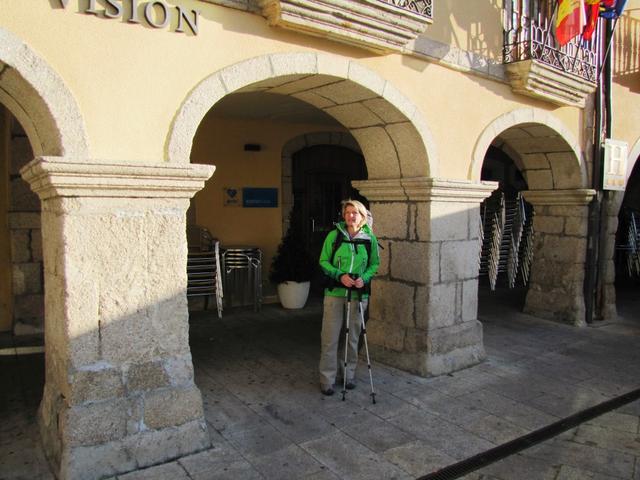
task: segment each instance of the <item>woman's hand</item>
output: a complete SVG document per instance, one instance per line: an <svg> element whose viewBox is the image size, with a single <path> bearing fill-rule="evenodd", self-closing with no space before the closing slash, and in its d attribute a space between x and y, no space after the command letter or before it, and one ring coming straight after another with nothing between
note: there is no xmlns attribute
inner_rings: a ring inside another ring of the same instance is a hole
<svg viewBox="0 0 640 480"><path fill-rule="evenodd" d="M355 282L351 277L349 274L343 274L340 278L340 283L347 288L352 288L355 286Z"/></svg>
<svg viewBox="0 0 640 480"><path fill-rule="evenodd" d="M353 279L349 274L343 274L340 278L340 283L347 288L356 288L358 289L363 288L364 284L363 278L359 277L357 279Z"/></svg>

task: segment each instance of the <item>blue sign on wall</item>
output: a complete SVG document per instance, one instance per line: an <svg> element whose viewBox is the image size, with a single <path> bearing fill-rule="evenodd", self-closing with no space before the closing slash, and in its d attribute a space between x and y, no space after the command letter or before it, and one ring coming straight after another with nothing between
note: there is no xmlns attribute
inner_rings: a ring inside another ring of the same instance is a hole
<svg viewBox="0 0 640 480"><path fill-rule="evenodd" d="M242 189L243 207L254 208L274 208L278 206L278 188L262 188L246 187Z"/></svg>

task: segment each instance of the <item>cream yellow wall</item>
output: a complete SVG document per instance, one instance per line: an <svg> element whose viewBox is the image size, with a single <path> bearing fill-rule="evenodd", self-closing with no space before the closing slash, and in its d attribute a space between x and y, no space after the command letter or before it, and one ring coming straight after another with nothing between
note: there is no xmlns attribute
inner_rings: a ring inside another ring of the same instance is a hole
<svg viewBox="0 0 640 480"><path fill-rule="evenodd" d="M428 27L424 36L442 43L467 51L493 59L499 59L502 55L503 0L436 0L434 4L433 24Z"/></svg>
<svg viewBox="0 0 640 480"><path fill-rule="evenodd" d="M85 5L84 0L69 0L67 9L55 8L56 0L28 3L0 0L1 25L24 40L26 44L44 58L63 79L77 100L87 126L91 157L99 159L116 159L132 161L158 161L164 159L167 136L176 112L190 91L210 74L247 58L278 52L316 51L339 55L356 60L391 82L417 106L433 135L440 162L439 177L467 179L475 142L487 125L508 111L532 105L551 112L564 122L579 142L583 125L580 110L573 108L560 108L519 95L514 95L506 84L459 72L441 65L400 54L378 55L331 41L269 27L261 16L194 0L173 0L167 3L201 11L198 36L175 33L170 29L155 29L142 25L129 24L122 19L111 20L81 13ZM436 1L436 17L429 31L434 38L471 49L479 41L487 44L486 55L492 55L502 47L500 7L495 0L474 1L475 9L460 0ZM480 53L485 47L475 49Z"/></svg>
<svg viewBox="0 0 640 480"><path fill-rule="evenodd" d="M625 13L618 22L614 41L616 46L613 50L613 138L626 141L631 149L640 139L640 0L629 0L625 9ZM629 159L633 162L637 159Z"/></svg>
<svg viewBox="0 0 640 480"><path fill-rule="evenodd" d="M192 152L192 162L211 164L217 166L213 176L195 198L197 224L208 228L215 237L219 239L222 246L245 245L258 246L263 252L263 274L267 276L272 258L282 237L282 193L281 188L282 168L282 148L292 138L314 131L337 131L326 126L223 119L207 115L198 129ZM278 208L247 208L223 205L223 187L278 187ZM243 148L245 143L261 144L261 152L245 152Z"/></svg>
<svg viewBox="0 0 640 480"><path fill-rule="evenodd" d="M10 131L10 123L9 116L5 109L0 104L0 332L12 330L12 277L11 250L8 220L9 196L9 168L10 160L9 153Z"/></svg>

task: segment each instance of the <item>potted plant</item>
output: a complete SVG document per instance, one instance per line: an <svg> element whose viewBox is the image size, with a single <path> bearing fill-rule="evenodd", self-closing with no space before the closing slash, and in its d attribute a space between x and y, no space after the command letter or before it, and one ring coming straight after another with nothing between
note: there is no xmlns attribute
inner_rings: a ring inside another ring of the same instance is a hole
<svg viewBox="0 0 640 480"><path fill-rule="evenodd" d="M290 218L290 224L286 234L282 240L272 261L269 277L270 281L277 285L278 295L283 308L294 309L303 308L309 295L310 282L316 269L316 263L307 250L302 234L295 221L295 217L292 211Z"/></svg>

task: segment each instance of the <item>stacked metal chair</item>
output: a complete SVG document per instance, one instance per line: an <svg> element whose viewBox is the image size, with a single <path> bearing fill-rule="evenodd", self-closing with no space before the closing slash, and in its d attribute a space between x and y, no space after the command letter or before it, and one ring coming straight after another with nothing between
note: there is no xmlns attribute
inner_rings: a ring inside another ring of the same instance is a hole
<svg viewBox="0 0 640 480"><path fill-rule="evenodd" d="M519 281L524 285L528 282L533 249L532 209L528 208L520 192L514 199L506 199L503 191L497 191L481 205L481 235L482 243L480 255L480 275L488 276L491 290L495 290L499 275L506 274L508 287L513 289Z"/></svg>
<svg viewBox="0 0 640 480"><path fill-rule="evenodd" d="M618 254L622 256L627 269L627 273L630 278L640 278L640 213L628 210L623 217L623 224L624 234L621 236L622 240L616 247Z"/></svg>
<svg viewBox="0 0 640 480"><path fill-rule="evenodd" d="M187 297L205 296L205 302L204 309L208 309L210 297L215 297L218 317L222 318L223 304L223 289L220 264L220 251L219 242L211 236L210 232L206 228L191 224L187 229L188 248L187 267Z"/></svg>

